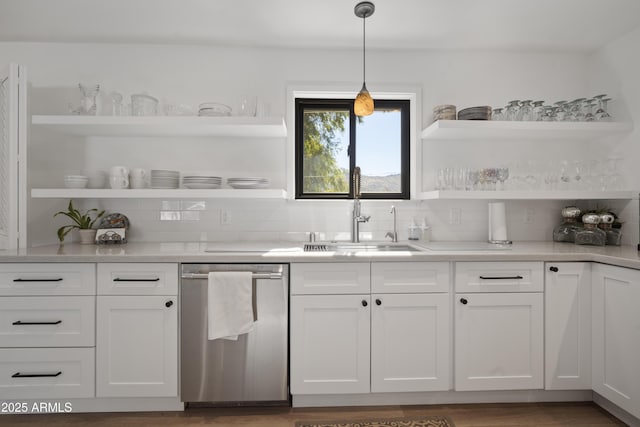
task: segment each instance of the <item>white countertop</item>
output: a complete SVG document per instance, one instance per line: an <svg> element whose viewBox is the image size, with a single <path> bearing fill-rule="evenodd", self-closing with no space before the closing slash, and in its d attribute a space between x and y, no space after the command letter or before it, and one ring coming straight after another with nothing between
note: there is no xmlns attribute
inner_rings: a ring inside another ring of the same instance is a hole
<svg viewBox="0 0 640 427"><path fill-rule="evenodd" d="M347 255L336 252L306 252L302 250L303 243L291 242L157 242L141 243L134 242L121 245L81 245L76 243L0 251L0 262L206 262L217 263L243 262L258 263L292 262L425 261L591 261L640 269L640 253L635 246L612 246L600 247L575 245L570 243L540 242L515 242L509 249L499 250L481 242L440 242L424 243L404 242L425 250L420 251L366 252L353 252Z"/></svg>

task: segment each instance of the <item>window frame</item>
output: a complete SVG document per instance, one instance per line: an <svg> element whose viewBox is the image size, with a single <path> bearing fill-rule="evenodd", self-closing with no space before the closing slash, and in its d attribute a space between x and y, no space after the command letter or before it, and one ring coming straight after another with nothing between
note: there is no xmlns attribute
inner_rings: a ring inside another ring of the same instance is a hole
<svg viewBox="0 0 640 427"><path fill-rule="evenodd" d="M357 153L356 134L357 120L353 108L353 99L337 98L301 98L295 97L294 102L295 134L294 139L294 173L295 199L306 200L352 200L354 196L353 181L349 179L349 188L348 193L303 193L303 186L303 116L306 108L330 108L343 109L349 111L349 145L348 149L349 161L349 176L351 177L357 162ZM400 180L401 191L396 193L362 193L360 198L374 200L410 200L411 164L410 158L411 150L411 99L380 99L375 101L376 107L391 108L397 108L401 111L400 140L401 161Z"/></svg>

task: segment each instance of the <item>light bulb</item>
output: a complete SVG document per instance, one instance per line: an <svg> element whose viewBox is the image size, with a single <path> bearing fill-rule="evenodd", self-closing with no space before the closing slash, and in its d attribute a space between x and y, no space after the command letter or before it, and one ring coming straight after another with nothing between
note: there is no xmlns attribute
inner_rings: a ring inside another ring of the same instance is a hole
<svg viewBox="0 0 640 427"><path fill-rule="evenodd" d="M366 116L371 115L374 111L374 102L367 89L364 82L362 88L358 94L355 100L354 105L354 112L356 116Z"/></svg>

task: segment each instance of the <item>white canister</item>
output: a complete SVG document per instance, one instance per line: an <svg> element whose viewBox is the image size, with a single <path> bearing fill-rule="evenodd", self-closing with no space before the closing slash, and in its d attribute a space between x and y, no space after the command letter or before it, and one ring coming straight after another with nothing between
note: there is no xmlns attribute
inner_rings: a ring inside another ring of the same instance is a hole
<svg viewBox="0 0 640 427"><path fill-rule="evenodd" d="M111 168L109 174L109 179L110 185L112 189L124 189L129 187L129 171L126 167L122 166L115 166Z"/></svg>

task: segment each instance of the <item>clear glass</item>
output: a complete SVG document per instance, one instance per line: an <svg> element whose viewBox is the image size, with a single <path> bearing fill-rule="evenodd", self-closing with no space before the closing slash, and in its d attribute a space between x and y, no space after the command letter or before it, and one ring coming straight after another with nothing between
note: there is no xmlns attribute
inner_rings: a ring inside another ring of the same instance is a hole
<svg viewBox="0 0 640 427"><path fill-rule="evenodd" d="M520 104L520 100L512 100L514 101L510 101L505 109L505 120L512 121L513 121L517 120L518 112Z"/></svg>
<svg viewBox="0 0 640 427"><path fill-rule="evenodd" d="M505 190L505 182L509 177L509 168L505 166L501 166L497 168L496 169L496 176L499 183L499 184L496 189L499 190Z"/></svg>
<svg viewBox="0 0 640 427"><path fill-rule="evenodd" d="M594 97L598 105L595 114L595 118L597 121L608 122L613 121L612 116L608 112L608 102L611 101L611 98L607 98L606 95L598 95Z"/></svg>
<svg viewBox="0 0 640 427"><path fill-rule="evenodd" d="M601 223L597 225L600 229L606 233L606 245L619 246L621 245L621 241L622 235L620 228L613 228L611 224Z"/></svg>
<svg viewBox="0 0 640 427"><path fill-rule="evenodd" d="M493 111L492 116L492 120L497 121L501 121L505 120L505 117L502 108L495 108Z"/></svg>
<svg viewBox="0 0 640 427"><path fill-rule="evenodd" d="M596 224L585 224L583 229L575 232L575 243L579 245L605 246L606 242L606 233L602 230L598 228Z"/></svg>
<svg viewBox="0 0 640 427"><path fill-rule="evenodd" d="M533 102L532 115L532 120L535 121L542 121L542 118L544 114L544 101L535 101Z"/></svg>
<svg viewBox="0 0 640 427"><path fill-rule="evenodd" d="M100 86L97 84L89 84L89 85L80 83L78 86L81 92L80 108L77 110L79 115L96 115L97 107L96 99L99 92Z"/></svg>
<svg viewBox="0 0 640 427"><path fill-rule="evenodd" d="M584 228L573 218L567 218L559 225L554 228L553 233L553 241L558 242L566 242L575 243L575 234Z"/></svg>
<svg viewBox="0 0 640 427"><path fill-rule="evenodd" d="M517 120L520 121L531 121L532 119L532 106L531 104L532 100L524 100L521 104L517 114Z"/></svg>

